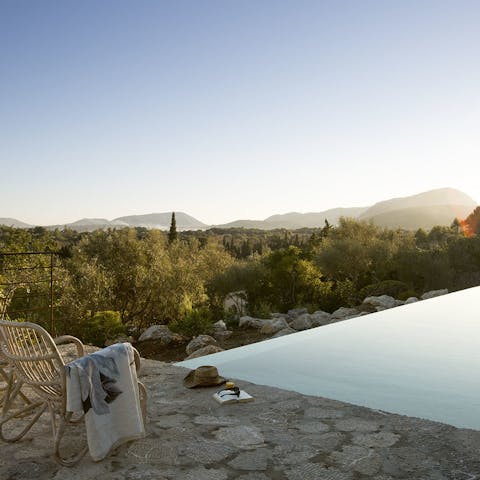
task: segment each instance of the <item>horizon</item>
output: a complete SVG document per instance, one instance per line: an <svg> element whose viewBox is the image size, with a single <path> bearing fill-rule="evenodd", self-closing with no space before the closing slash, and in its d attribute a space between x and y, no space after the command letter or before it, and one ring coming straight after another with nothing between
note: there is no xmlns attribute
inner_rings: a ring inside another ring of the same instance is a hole
<svg viewBox="0 0 480 480"><path fill-rule="evenodd" d="M272 216L293 214L306 215L326 212L330 210L340 209L361 208L369 209L373 206L386 200L393 200L407 197L394 197L387 199L383 199L370 205L358 206L339 206L327 209L323 209L318 211L299 212L295 211L281 212L273 213L267 217L261 218L241 218L231 219L221 223L210 223L202 219L192 215L188 212L178 210L166 211L162 211L134 214L122 215L112 218L98 216L90 217L81 217L71 221L59 222L48 224L44 224L25 222L23 219L4 216L0 214L0 218L9 218L13 220L21 221L30 225L47 227L52 226L58 226L67 225L84 220L105 220L109 222L118 220L124 217L135 216L142 216L172 213L178 214L179 213L185 214L204 224L209 227L213 227L225 225L237 221L262 221L266 220ZM450 186L439 189L435 189L432 191L441 190L451 190ZM478 202L466 192L461 193L466 193L478 206ZM427 192L417 192L411 196L414 196L420 193L429 193Z"/></svg>
<svg viewBox="0 0 480 480"><path fill-rule="evenodd" d="M62 225L83 218L113 218L157 212L182 211L212 226L240 219L263 219L282 212L317 212L334 208L365 207L385 199L402 197L447 186L477 197L476 169L480 155L478 128L480 121L480 62L476 51L480 41L480 5L472 1L409 1L389 5L377 0L362 5L351 1L249 2L239 5L214 1L173 3L142 0L133 6L124 0L67 4L46 0L42 3L5 1L0 6L0 103L0 163L3 181L0 191L1 216L36 225Z"/></svg>

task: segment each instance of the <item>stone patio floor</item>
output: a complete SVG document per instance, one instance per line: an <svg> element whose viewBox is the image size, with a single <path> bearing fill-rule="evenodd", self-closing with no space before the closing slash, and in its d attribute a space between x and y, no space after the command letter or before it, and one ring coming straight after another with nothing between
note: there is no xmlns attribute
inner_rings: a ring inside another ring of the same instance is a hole
<svg viewBox="0 0 480 480"><path fill-rule="evenodd" d="M297 393L238 381L238 385L256 398L255 403L220 405L211 397L218 388L196 389L183 388L182 380L187 370L172 365L145 359L140 377L149 390L147 435L145 439L124 445L102 462L94 463L88 455L74 468L59 467L50 456L52 446L48 421L46 415L29 435L16 444L0 443L0 480L166 480L170 479L191 480L315 480L360 480L364 479L387 480L397 479L408 480L480 480L480 432L373 410L323 398L302 395ZM66 437L67 448L79 445L83 432L83 425L69 427Z"/></svg>

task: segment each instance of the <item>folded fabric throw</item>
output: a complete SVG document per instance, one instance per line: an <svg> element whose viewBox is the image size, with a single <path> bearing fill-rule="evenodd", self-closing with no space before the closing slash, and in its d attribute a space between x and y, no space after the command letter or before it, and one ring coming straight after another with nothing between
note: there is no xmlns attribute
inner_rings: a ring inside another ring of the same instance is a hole
<svg viewBox="0 0 480 480"><path fill-rule="evenodd" d="M89 450L91 457L96 461L102 460L115 448L125 442L145 436L145 430L140 403L133 347L128 343L119 343L71 362L65 366L66 371L67 411L74 412L84 411Z"/></svg>

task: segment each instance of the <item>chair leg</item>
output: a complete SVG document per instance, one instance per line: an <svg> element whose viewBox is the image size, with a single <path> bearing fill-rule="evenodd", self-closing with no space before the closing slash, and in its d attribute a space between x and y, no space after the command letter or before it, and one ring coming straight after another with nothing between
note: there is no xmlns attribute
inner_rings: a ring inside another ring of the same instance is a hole
<svg viewBox="0 0 480 480"><path fill-rule="evenodd" d="M62 438L64 434L66 425L71 422L72 412L68 412L65 414L60 414L59 424L58 428L54 428L54 457L57 463L63 466L71 467L77 464L83 457L87 453L88 449L88 445L84 446L77 454L71 457L67 458L63 457L60 451L60 446ZM53 419L51 424L55 425L55 419Z"/></svg>
<svg viewBox="0 0 480 480"><path fill-rule="evenodd" d="M142 415L144 426L146 429L147 417L147 395L148 397L147 391L145 385L141 382L138 381L139 392L139 396Z"/></svg>
<svg viewBox="0 0 480 480"><path fill-rule="evenodd" d="M5 403L0 421L0 437L3 441L11 443L20 440L30 430L47 408L48 406L46 402L31 403L25 407L17 409L10 409L12 398L7 398ZM38 410L19 433L12 436L8 435L5 430L8 429L9 422L12 421L18 423L20 417L24 417L35 411L38 407Z"/></svg>
<svg viewBox="0 0 480 480"><path fill-rule="evenodd" d="M0 391L5 391L3 397L0 401L0 408L5 404L7 398L11 397L11 393L15 386L22 383L21 381L15 378L13 368L8 373L0 365L0 378L1 376L5 385L0 388ZM23 402L27 404L27 405L32 403L23 393L19 388L18 393Z"/></svg>

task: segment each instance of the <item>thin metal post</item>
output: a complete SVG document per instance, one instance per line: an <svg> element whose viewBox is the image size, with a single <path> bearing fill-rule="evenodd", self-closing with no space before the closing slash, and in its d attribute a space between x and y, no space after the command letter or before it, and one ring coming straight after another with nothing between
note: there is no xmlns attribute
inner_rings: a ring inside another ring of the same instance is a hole
<svg viewBox="0 0 480 480"><path fill-rule="evenodd" d="M50 256L50 318L51 332L55 333L54 330L54 324L53 305L54 298L53 289L53 276L54 260L53 253L51 253Z"/></svg>
<svg viewBox="0 0 480 480"><path fill-rule="evenodd" d="M46 327L49 323L50 332L53 334L57 333L54 321L54 273L55 267L54 256L58 253L50 250L35 252L0 252L0 273L7 273L6 277L0 280L0 289L6 290L7 294L0 294L0 314L6 315L9 308L8 313L12 315L19 314L30 314L33 312L45 312L41 316L42 322ZM14 295L16 289L22 287L26 290L26 294L22 294L15 296L15 300L21 301L16 310L10 309L8 306ZM36 262L35 258L41 259L43 255L45 262L39 260L38 264L26 263L20 262L20 265L15 266L15 260L23 258ZM35 291L31 294L29 285L39 285L44 284L48 290L40 292ZM44 297L44 306L31 306L30 300L35 297L39 298ZM42 274L39 279L35 275L30 277L29 272L35 273L35 270ZM5 259L13 258L14 264L10 265ZM48 255L51 259L48 263ZM11 275L6 272L13 272ZM14 273L19 273L18 277Z"/></svg>

